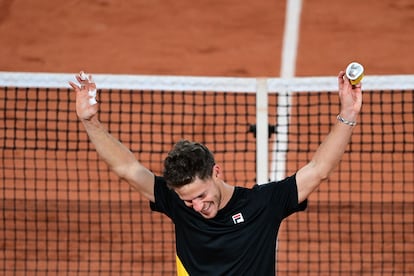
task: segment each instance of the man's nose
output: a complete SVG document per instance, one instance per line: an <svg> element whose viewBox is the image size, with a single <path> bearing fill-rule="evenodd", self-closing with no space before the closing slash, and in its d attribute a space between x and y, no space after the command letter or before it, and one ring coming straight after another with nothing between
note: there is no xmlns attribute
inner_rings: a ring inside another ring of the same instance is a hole
<svg viewBox="0 0 414 276"><path fill-rule="evenodd" d="M196 212L200 212L203 208L203 202L201 200L197 199L195 199L194 201L193 199L192 205L193 203L193 208Z"/></svg>

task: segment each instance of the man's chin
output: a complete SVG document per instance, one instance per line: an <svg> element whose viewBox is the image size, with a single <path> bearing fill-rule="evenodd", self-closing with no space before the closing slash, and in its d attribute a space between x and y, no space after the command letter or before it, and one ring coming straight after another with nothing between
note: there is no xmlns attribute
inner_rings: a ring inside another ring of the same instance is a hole
<svg viewBox="0 0 414 276"><path fill-rule="evenodd" d="M212 212L211 211L204 213L205 212L200 212L201 215L206 219L211 219L215 217L217 213L218 212Z"/></svg>

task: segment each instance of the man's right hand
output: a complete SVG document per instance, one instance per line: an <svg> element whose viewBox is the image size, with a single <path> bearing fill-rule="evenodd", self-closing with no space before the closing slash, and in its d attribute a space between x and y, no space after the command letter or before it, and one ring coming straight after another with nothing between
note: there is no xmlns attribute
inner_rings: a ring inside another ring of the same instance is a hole
<svg viewBox="0 0 414 276"><path fill-rule="evenodd" d="M69 83L76 93L76 111L78 116L80 120L89 120L97 114L98 108L98 104L95 99L97 90L96 85L92 79L92 75L87 75L82 71L77 75L75 76L78 82L77 83L70 81Z"/></svg>

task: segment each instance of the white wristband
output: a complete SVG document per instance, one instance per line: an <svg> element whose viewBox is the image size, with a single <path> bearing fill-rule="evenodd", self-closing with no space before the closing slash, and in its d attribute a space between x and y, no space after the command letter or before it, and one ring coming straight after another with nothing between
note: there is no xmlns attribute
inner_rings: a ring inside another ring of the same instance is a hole
<svg viewBox="0 0 414 276"><path fill-rule="evenodd" d="M355 126L357 123L355 121L351 121L344 119L339 113L337 116L337 120L340 122L350 126Z"/></svg>

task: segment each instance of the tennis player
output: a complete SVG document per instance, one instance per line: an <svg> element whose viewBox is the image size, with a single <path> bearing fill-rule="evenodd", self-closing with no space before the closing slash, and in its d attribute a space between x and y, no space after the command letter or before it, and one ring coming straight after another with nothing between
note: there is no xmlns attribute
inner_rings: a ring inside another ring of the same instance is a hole
<svg viewBox="0 0 414 276"><path fill-rule="evenodd" d="M341 109L335 124L308 164L301 168L294 174L281 181L258 185L248 188L230 185L221 179L222 169L215 161L213 155L206 146L199 143L184 140L177 143L165 159L163 176L155 175L141 164L127 148L111 135L99 121L97 115L99 104L95 101L96 87L91 76L85 77L83 72L75 77L79 83L69 82L76 93L76 111L99 155L117 175L125 180L135 189L148 199L152 210L163 213L171 219L175 226L177 269L178 275L275 275L275 255L277 234L282 220L291 214L306 209L308 196L326 179L338 164L348 144L362 105L361 84L352 86L342 70L338 76L338 84Z"/></svg>

